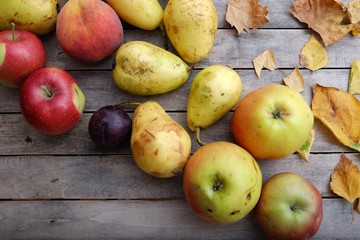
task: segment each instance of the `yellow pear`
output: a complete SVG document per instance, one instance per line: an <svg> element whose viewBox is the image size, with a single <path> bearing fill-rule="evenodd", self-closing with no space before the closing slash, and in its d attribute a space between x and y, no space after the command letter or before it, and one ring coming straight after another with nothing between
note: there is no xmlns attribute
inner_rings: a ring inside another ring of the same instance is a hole
<svg viewBox="0 0 360 240"><path fill-rule="evenodd" d="M195 131L198 127L205 128L216 122L234 107L240 99L241 95L241 77L232 69L222 65L212 65L201 70L195 77L192 83L188 100L187 111L187 123L190 130Z"/></svg>
<svg viewBox="0 0 360 240"><path fill-rule="evenodd" d="M0 31L11 29L11 23L14 22L17 30L26 30L31 32L37 35L44 35L49 33L54 30L60 5L59 0L0 0Z"/></svg>
<svg viewBox="0 0 360 240"><path fill-rule="evenodd" d="M131 41L121 46L117 51L115 58L115 64L113 70L113 79L119 88L128 93L136 95L153 95L168 92L177 88L184 84L188 78L191 68L180 58L176 55L157 46L143 41Z"/></svg>
<svg viewBox="0 0 360 240"><path fill-rule="evenodd" d="M191 140L189 135L185 129L170 117L162 107L155 101L150 100L139 105L135 110L133 116L131 142L131 146L133 157L137 165L145 172L153 176L161 178L169 178L181 173L189 157L191 149Z"/></svg>
<svg viewBox="0 0 360 240"><path fill-rule="evenodd" d="M128 23L139 28L146 30L153 30L157 28L161 24L163 20L163 10L158 0L107 0L106 2L115 10L120 17L122 19Z"/></svg>
<svg viewBox="0 0 360 240"><path fill-rule="evenodd" d="M190 63L195 63L205 58L209 55L214 43L216 33L218 24L218 18L216 9L211 0L169 0L164 11L164 24L168 38L180 56L186 61Z"/></svg>

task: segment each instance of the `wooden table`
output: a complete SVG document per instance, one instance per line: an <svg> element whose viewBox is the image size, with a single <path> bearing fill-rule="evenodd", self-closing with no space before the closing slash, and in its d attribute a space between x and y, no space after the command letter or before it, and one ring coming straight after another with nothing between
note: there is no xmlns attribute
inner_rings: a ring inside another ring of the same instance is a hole
<svg viewBox="0 0 360 240"><path fill-rule="evenodd" d="M0 239L261 239L265 238L259 229L252 213L238 223L227 225L217 225L208 223L196 216L187 204L182 189L182 176L169 179L157 179L142 172L133 162L130 146L111 152L105 152L96 148L89 138L87 127L91 114L102 106L124 102L154 100L159 102L173 118L188 130L192 138L192 153L199 148L194 135L186 126L186 108L188 95L192 80L202 68L215 64L222 64L234 68L241 77L244 88L250 88L242 93L242 97L256 88L274 83L282 84L284 72L290 73L299 62L299 53L313 32L292 16L288 9L293 3L289 0L262 0L261 5L268 6L270 22L256 31L243 32L239 37L225 20L227 0L213 0L218 12L219 24L214 46L209 56L197 64L184 85L172 92L161 95L146 97L132 96L118 89L112 79L113 55L100 63L88 65L71 60L59 47L55 32L41 38L47 50L47 66L56 66L67 70L78 82L86 97L86 106L80 122L69 132L60 136L46 136L32 129L25 121L21 114L18 101L18 90L0 86ZM275 173L287 171L296 172L314 184L323 196L324 219L315 239L360 239L360 216L356 213L353 225L350 203L334 194L329 187L330 176L343 151L355 164L360 165L359 154L341 145L324 125L316 119L315 124L316 136L308 164L297 153L277 161L258 160L265 181ZM301 72L306 82L306 90L302 93L309 105L312 97L311 84L315 83L347 90L350 68L354 59L360 59L360 38L349 35L326 48L329 60L327 67L314 72L301 68ZM202 131L203 142L224 141L234 142L230 128L231 112L214 125ZM162 36L160 30L146 31L136 29L124 23L125 32L124 41L144 40L163 47ZM251 60L267 49L273 50L280 71L263 70L259 79L255 74ZM168 1L162 0L163 7ZM175 52L171 45L169 51ZM134 109L129 108L130 115Z"/></svg>

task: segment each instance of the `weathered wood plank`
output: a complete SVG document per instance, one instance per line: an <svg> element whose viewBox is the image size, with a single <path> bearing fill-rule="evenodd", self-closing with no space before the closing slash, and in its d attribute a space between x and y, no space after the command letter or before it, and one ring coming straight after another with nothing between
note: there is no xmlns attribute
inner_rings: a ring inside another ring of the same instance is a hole
<svg viewBox="0 0 360 240"><path fill-rule="evenodd" d="M294 6L290 0L276 1L274 2L270 0L261 0L260 4L268 7L269 15L269 21L266 25L257 27L260 29L263 28L302 28L306 27L295 18L292 15L288 10L289 7ZM218 0L212 0L216 8L218 17L218 28L230 28L230 25L225 19L228 1ZM124 29L134 29L134 27L122 20L122 22ZM159 1L164 10L168 1L166 0L159 0ZM65 6L64 5L68 0L60 0L61 6ZM344 2L348 2L347 0Z"/></svg>
<svg viewBox="0 0 360 240"><path fill-rule="evenodd" d="M113 80L111 71L68 71L75 78L86 97L85 112L94 112L102 106L132 101L135 102L143 102L151 99L157 101L162 107L168 111L186 111L188 98L193 78L201 71L196 69L191 72L187 82L182 86L171 92L163 94L151 96L137 96L125 93L117 87ZM350 69L323 69L313 72L304 68L301 72L305 80L306 85L305 92L302 94L309 105L312 98L311 84L318 83L324 86L331 86L346 91L348 84L350 73ZM276 70L271 72L263 68L261 74L261 79L257 77L253 69L248 70L236 70L242 81L242 86L245 90L242 93L242 98L251 91L263 86L271 84L283 84L283 78L294 69L286 69L281 72ZM19 90L10 88L0 85L0 113L20 113L19 100ZM129 106L129 110L134 109Z"/></svg>
<svg viewBox="0 0 360 240"><path fill-rule="evenodd" d="M0 114L0 122L2 123L0 127L0 151L2 155L40 155L53 154L57 155L72 154L131 154L130 147L126 146L119 150L104 152L99 149L92 143L88 133L88 124L91 114L85 113L75 127L65 134L57 136L49 136L40 133L28 125L20 114ZM328 152L353 152L354 150L341 145L327 128L320 122L316 120L314 127L316 134L316 138L311 151L315 153ZM232 116L232 112L230 112L216 123L209 127L201 131L201 140L206 143L217 141L227 141L234 142L230 126ZM186 112L175 112L169 114L172 118L184 127L190 134L192 142L192 152L199 148L199 146L196 141L196 134L189 130L186 123Z"/></svg>
<svg viewBox="0 0 360 240"><path fill-rule="evenodd" d="M0 239L7 239L128 239L265 239L255 220L253 212L237 223L228 225L218 225L209 223L196 216L184 200L162 201L142 201L24 201L18 201L0 202ZM351 220L350 206L342 199L323 199L324 217L318 233L312 239L358 239L360 232L360 222L357 215L353 224L350 224Z"/></svg>
<svg viewBox="0 0 360 240"><path fill-rule="evenodd" d="M256 32L252 32L238 36L226 29L219 29L215 39L215 43L209 56L196 64L200 68L215 64L229 65L233 68L253 68L252 60L267 49L272 49L276 59L278 68L294 68L299 61L299 56L301 49L309 39L313 32L310 30L290 30L260 29ZM62 50L58 44L55 33L52 33L42 38L47 54L47 66L56 66L68 70L74 70L89 69L93 70L100 69L112 70L114 54L100 62L91 64L83 64L71 59ZM327 47L326 49L328 56L328 68L350 68L353 60L359 58L358 51L353 51L358 48L360 39L349 35L339 41ZM163 42L160 30L152 31L151 32L138 30L127 30L124 35L124 42L136 40L143 40L154 44L163 47ZM170 46L169 51L175 53L175 50Z"/></svg>
<svg viewBox="0 0 360 240"><path fill-rule="evenodd" d="M0 157L0 199L129 199L175 199L184 197L182 187L182 175L167 179L161 179L153 177L141 171L136 165L131 156L113 156L52 156ZM310 154L310 163L304 162L299 156L294 154L284 159L271 161L267 160L258 160L259 165L262 172L264 182L276 173L283 172L296 172L314 184L323 197L334 197L333 193L329 187L330 176L340 159L340 154ZM360 163L359 154L346 154L346 156L356 164Z"/></svg>

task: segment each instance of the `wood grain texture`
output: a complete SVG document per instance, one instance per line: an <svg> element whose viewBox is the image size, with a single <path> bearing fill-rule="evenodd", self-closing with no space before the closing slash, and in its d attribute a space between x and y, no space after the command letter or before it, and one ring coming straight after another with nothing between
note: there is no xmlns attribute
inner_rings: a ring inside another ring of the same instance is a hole
<svg viewBox="0 0 360 240"><path fill-rule="evenodd" d="M228 1L213 0L218 13L219 23L215 43L209 56L197 64L184 85L169 93L152 96L134 96L121 91L114 83L112 77L113 54L101 62L93 64L83 64L69 58L58 45L55 31L41 38L47 52L47 65L63 68L73 75L86 97L85 111L79 123L69 132L59 136L47 136L32 129L22 117L19 105L19 89L11 89L0 85L0 239L229 239L264 239L252 213L243 220L235 224L221 226L208 223L196 216L184 199L181 175L170 179L158 179L144 173L134 164L129 145L115 151L104 151L97 149L90 139L87 128L91 114L102 106L132 101L140 102L155 100L179 123L189 132L193 144L192 154L200 147L196 142L195 135L187 128L186 119L187 101L193 78L204 68L214 64L222 64L235 69L241 77L243 86L242 99L251 91L268 84L282 84L282 79L298 65L300 51L312 34L317 35L303 23L294 18L288 10L292 5L292 0L261 0L260 4L268 6L270 22L256 31L252 29L237 36L236 31L226 22L225 17ZM320 230L313 239L358 239L360 235L360 215L355 215L354 223L350 224L352 216L350 203L333 193L329 187L330 177L343 152L356 164L360 164L359 154L339 143L332 134L320 121L315 120L316 136L308 164L296 153L280 160L258 160L264 182L276 173L288 171L298 173L316 186L323 197L324 217ZM306 85L303 97L311 105L312 93L311 85L315 83L347 90L351 65L354 59L360 59L360 38L349 35L326 48L329 62L325 68L312 72L300 66ZM219 121L200 133L203 142L226 141L234 142L230 127L232 110ZM134 40L143 40L164 47L160 30L146 31L134 27L122 21L125 30L124 43ZM267 49L273 50L279 70L271 71L263 69L258 79L253 68L252 60ZM125 107L131 117L135 107ZM160 0L161 6L165 7L168 0ZM176 54L175 49L170 45L169 51ZM62 7L68 1L60 0Z"/></svg>
<svg viewBox="0 0 360 240"><path fill-rule="evenodd" d="M253 68L252 60L266 50L271 48L274 53L278 68L295 68L296 64L299 64L299 55L301 50L314 32L312 30L294 29L260 29L256 32L251 33L238 36L227 29L218 29L214 45L208 57L195 64L199 68L203 68L210 65L217 64L227 65L233 68ZM60 67L66 70L112 70L115 53L100 62L92 64L85 64L77 62L69 57L63 52L58 43L55 34L52 33L42 38L47 54L47 65ZM328 56L328 63L327 68L350 68L353 60L358 57L357 51L353 51L357 48L357 43L352 35L347 36L326 48ZM135 40L143 40L163 48L163 42L160 30L151 31L135 30L131 29L126 31L124 35L124 43ZM169 51L176 54L175 49L170 45Z"/></svg>
<svg viewBox="0 0 360 240"><path fill-rule="evenodd" d="M196 216L184 200L160 201L162 200L148 201L143 200L123 201L115 201L18 201L0 202L0 239L7 239L125 239L246 239L265 239L254 218L253 212L237 223L228 225L217 225L209 223ZM344 232L348 239L357 239L360 221L355 221L352 225L350 207L341 199L323 199L324 218L319 230L313 239L344 239Z"/></svg>
<svg viewBox="0 0 360 240"><path fill-rule="evenodd" d="M161 179L150 176L139 169L131 156L115 155L109 156L46 156L0 157L0 183L0 199L105 199L171 199L184 198L182 187L182 175L167 179ZM340 154L316 154L310 155L309 163L304 162L299 156L295 155L279 160L258 160L259 165L262 172L264 182L273 175L280 172L295 172L307 179L316 186L323 197L335 197L329 186L330 176L340 159ZM356 164L360 164L360 158L358 154L349 154L345 155Z"/></svg>
<svg viewBox="0 0 360 240"><path fill-rule="evenodd" d="M130 146L126 146L114 151L102 151L93 144L89 136L88 129L88 123L92 114L90 113L85 113L75 127L68 132L57 136L49 136L38 132L30 126L20 114L0 114L0 119L1 123L0 130L0 150L3 155L47 155L52 154L59 155L70 154L74 155L78 154L82 155L93 154L131 154ZM354 150L341 145L330 131L320 121L316 120L314 127L316 134L316 140L312 147L312 152L316 153L333 152L354 152ZM209 127L200 131L202 142L208 143L216 141L226 141L235 142L231 130L230 125L232 116L232 112L230 112L217 122ZM196 141L196 134L190 131L186 122L186 112L170 112L169 115L187 130L192 140L192 152L196 151L199 147Z"/></svg>

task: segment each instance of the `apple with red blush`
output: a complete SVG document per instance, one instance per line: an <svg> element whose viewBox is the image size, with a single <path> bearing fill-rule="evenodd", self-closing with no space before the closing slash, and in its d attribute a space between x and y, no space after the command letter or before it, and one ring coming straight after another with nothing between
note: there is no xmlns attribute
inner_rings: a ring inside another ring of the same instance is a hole
<svg viewBox="0 0 360 240"><path fill-rule="evenodd" d="M66 71L60 68L54 67L47 67L38 70L31 74L24 82L20 90L20 105L23 116L30 125L37 130L45 134L52 135L57 135L65 133L75 126L75 125L81 118L85 104L85 97L75 79Z"/></svg>
<svg viewBox="0 0 360 240"><path fill-rule="evenodd" d="M34 34L28 31L22 30L15 30L15 24L12 24L12 30L7 30L0 32L0 83L8 87L19 88L25 79L33 72L46 66L46 53L42 41Z"/></svg>

